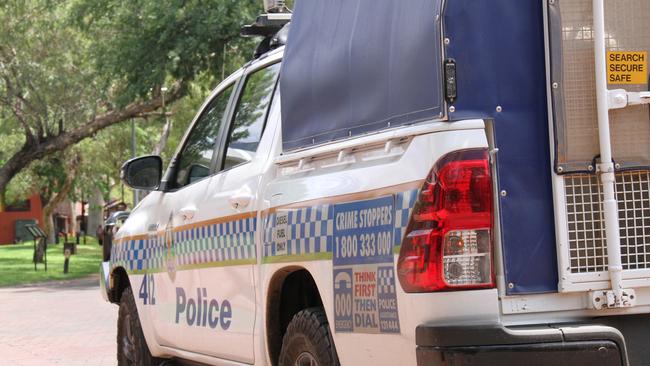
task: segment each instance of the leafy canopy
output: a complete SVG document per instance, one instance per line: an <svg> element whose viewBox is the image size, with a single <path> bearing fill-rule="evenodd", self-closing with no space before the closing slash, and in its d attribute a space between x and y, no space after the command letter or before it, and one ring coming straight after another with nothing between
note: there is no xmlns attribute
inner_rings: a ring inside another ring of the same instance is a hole
<svg viewBox="0 0 650 366"><path fill-rule="evenodd" d="M76 0L71 7L71 18L92 41L90 51L98 72L109 77L105 81L118 97L119 105L147 94L153 88L159 87L169 80L185 82L193 80L199 73L206 72L216 75L220 75L223 65L223 52L228 47L234 47L242 41L238 33L242 25L253 20L261 10L261 2L257 0L220 0L216 1L178 0L145 0L127 1L105 0Z"/></svg>

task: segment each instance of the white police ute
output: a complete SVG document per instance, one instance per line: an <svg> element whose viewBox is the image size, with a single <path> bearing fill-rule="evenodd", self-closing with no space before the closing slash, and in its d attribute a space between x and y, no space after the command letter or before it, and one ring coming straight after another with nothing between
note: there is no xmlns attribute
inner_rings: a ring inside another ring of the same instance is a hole
<svg viewBox="0 0 650 366"><path fill-rule="evenodd" d="M133 211L115 237L109 261L102 263L102 294L119 307L117 354L120 365L150 365L168 362L219 365L367 365L384 366L407 365L650 365L650 128L648 68L650 2L642 0L606 3L602 0L521 1L517 0L411 0L407 2L349 0L345 1L298 1L289 24L287 13L269 13L244 30L245 35L265 35L254 60L222 82L204 102L165 173L159 156L145 156L126 162L121 177L130 187L151 191Z"/></svg>

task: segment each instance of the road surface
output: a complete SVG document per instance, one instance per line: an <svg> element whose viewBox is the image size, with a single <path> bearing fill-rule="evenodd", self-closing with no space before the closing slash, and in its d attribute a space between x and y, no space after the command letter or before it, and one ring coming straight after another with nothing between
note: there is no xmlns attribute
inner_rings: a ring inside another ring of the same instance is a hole
<svg viewBox="0 0 650 366"><path fill-rule="evenodd" d="M100 295L97 276L93 278L37 285L25 287L0 288L0 350L1 364L5 366L92 365L116 365L116 332L117 306L104 302Z"/></svg>

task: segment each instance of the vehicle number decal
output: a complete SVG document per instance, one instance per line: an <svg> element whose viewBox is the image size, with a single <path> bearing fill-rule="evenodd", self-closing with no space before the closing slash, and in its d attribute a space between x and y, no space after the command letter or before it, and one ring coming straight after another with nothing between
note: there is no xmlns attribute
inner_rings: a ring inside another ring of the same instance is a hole
<svg viewBox="0 0 650 366"><path fill-rule="evenodd" d="M153 274L145 274L142 281L139 291L139 296L143 301L143 305L155 305L155 282Z"/></svg>
<svg viewBox="0 0 650 366"><path fill-rule="evenodd" d="M400 329L395 288L395 277L393 261L394 223L395 212L393 195L376 199L334 205L334 222L333 285L335 313L335 332L372 333L399 333Z"/></svg>

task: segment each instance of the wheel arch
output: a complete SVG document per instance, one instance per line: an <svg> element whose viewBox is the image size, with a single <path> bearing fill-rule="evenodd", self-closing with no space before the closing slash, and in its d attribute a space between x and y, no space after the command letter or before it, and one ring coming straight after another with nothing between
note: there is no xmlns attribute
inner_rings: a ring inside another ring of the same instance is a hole
<svg viewBox="0 0 650 366"><path fill-rule="evenodd" d="M109 300L113 303L119 303L124 289L130 286L130 281L127 273L124 267L119 267L114 268L111 272L109 284L110 282Z"/></svg>
<svg viewBox="0 0 650 366"><path fill-rule="evenodd" d="M272 365L277 365L282 345L282 339L293 316L302 310L312 307L323 307L323 302L318 287L314 278L306 268L299 266L287 266L276 271L271 278L268 286L266 300L266 338L269 355Z"/></svg>

